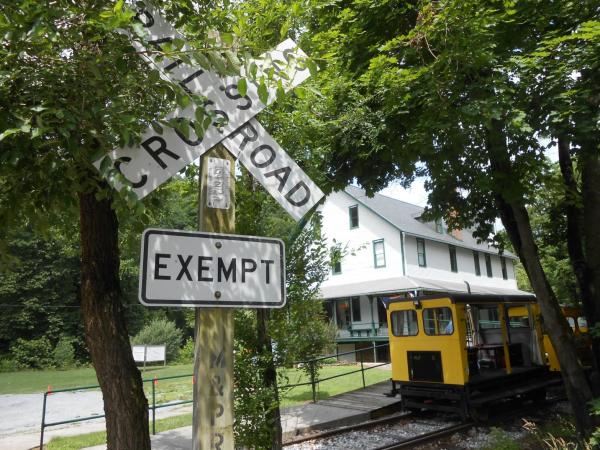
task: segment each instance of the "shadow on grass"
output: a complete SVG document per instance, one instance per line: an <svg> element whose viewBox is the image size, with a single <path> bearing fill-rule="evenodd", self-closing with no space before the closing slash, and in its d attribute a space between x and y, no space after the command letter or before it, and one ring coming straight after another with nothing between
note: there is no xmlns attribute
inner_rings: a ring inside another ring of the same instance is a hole
<svg viewBox="0 0 600 450"><path fill-rule="evenodd" d="M294 393L293 390L291 392L287 392L283 395L282 399L282 403L286 406L292 406L292 404L312 402L312 391L305 391ZM330 397L332 395L329 391L323 390L317 390L317 400L323 400Z"/></svg>

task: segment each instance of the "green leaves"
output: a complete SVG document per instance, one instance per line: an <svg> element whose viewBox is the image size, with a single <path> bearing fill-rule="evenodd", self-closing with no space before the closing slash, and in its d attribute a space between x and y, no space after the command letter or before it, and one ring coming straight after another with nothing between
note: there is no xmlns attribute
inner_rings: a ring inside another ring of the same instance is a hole
<svg viewBox="0 0 600 450"><path fill-rule="evenodd" d="M222 42L225 44L230 46L233 45L234 40L234 36L232 33L222 32L219 35Z"/></svg>
<svg viewBox="0 0 600 450"><path fill-rule="evenodd" d="M268 103L268 99L269 95L268 90L265 79L264 77L261 77L260 82L258 86L257 92L260 100L262 103L266 105Z"/></svg>
<svg viewBox="0 0 600 450"><path fill-rule="evenodd" d="M247 93L247 82L246 78L240 78L237 85L238 91L241 94L239 95L245 96Z"/></svg>
<svg viewBox="0 0 600 450"><path fill-rule="evenodd" d="M20 128L12 128L10 129L5 130L1 133L0 134L0 141L1 141L7 137L17 133L23 132L24 131Z"/></svg>

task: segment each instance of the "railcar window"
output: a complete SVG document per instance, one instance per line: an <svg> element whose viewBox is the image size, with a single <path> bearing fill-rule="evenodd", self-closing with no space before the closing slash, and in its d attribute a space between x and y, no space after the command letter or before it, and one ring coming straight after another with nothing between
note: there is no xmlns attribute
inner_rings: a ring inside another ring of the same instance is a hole
<svg viewBox="0 0 600 450"><path fill-rule="evenodd" d="M567 316L566 318L569 325L574 331L575 328L575 319L572 317Z"/></svg>
<svg viewBox="0 0 600 450"><path fill-rule="evenodd" d="M530 328L529 315L528 310L526 306L510 306L506 309L508 309L509 324L511 328Z"/></svg>
<svg viewBox="0 0 600 450"><path fill-rule="evenodd" d="M418 334L418 329L417 316L415 310L407 310L403 311L392 311L391 316L392 332L394 336L414 336Z"/></svg>
<svg viewBox="0 0 600 450"><path fill-rule="evenodd" d="M427 335L452 335L454 331L451 308L444 307L442 308L428 308L423 310L423 314L424 330Z"/></svg>
<svg viewBox="0 0 600 450"><path fill-rule="evenodd" d="M529 323L529 319L526 315L522 317L510 317L509 319L509 323L511 328L527 328L530 326Z"/></svg>
<svg viewBox="0 0 600 450"><path fill-rule="evenodd" d="M588 326L587 320L585 317L581 316L577 318L578 327L581 329L582 328L586 328L587 330Z"/></svg>
<svg viewBox="0 0 600 450"><path fill-rule="evenodd" d="M478 308L478 323L480 329L495 329L500 328L500 320L497 306L492 308Z"/></svg>

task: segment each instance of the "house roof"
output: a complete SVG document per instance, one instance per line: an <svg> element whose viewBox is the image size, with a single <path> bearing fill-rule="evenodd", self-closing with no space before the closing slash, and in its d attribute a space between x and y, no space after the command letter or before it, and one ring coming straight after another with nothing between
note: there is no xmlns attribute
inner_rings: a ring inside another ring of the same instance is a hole
<svg viewBox="0 0 600 450"><path fill-rule="evenodd" d="M424 208L417 205L412 204L379 194L376 194L372 197L367 197L364 190L354 186L348 186L344 191L349 195L374 212L395 227L408 234L454 245L458 247L463 247L487 253L495 254L499 253L498 249L484 242L478 243L476 238L472 235L473 229L468 229L462 230L462 239L458 239L452 235L445 233L438 233L433 222L423 222L417 219L424 213ZM512 259L518 259L515 255L505 250L502 255Z"/></svg>
<svg viewBox="0 0 600 450"><path fill-rule="evenodd" d="M427 279L409 276L393 276L393 277L333 285L325 283L321 286L320 293L322 299L330 299L366 295L381 296L410 291L429 291L447 293L472 293L470 294L532 296L531 293L512 288L476 285L464 282L431 279Z"/></svg>

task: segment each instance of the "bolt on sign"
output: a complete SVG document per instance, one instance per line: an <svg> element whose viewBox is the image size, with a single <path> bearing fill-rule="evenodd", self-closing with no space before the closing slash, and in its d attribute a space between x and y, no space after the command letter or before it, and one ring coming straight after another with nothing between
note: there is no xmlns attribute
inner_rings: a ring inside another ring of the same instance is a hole
<svg viewBox="0 0 600 450"><path fill-rule="evenodd" d="M140 302L148 306L195 306L261 308L279 308L285 305L285 250L282 240L270 238L172 230L148 229L143 232L142 240L140 276Z"/></svg>

